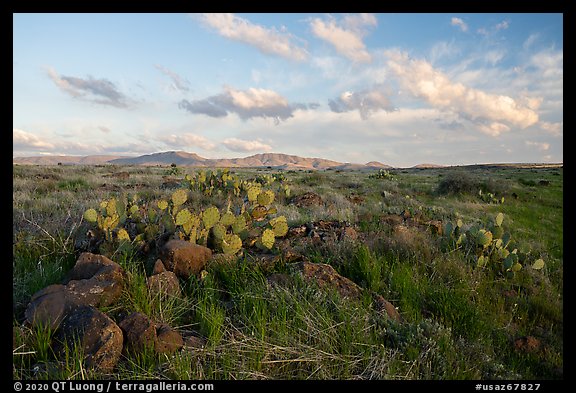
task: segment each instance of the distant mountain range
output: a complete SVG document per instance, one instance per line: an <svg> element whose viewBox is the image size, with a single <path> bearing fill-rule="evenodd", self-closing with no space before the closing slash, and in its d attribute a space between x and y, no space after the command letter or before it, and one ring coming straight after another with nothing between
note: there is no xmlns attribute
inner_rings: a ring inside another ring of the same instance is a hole
<svg viewBox="0 0 576 393"><path fill-rule="evenodd" d="M316 169L321 170L330 169L382 169L393 167L376 161L365 164L344 163L318 158L304 158L299 156L276 153L270 153L258 154L243 158L219 159L212 159L204 158L196 154L182 151L169 151L135 157L94 155L86 156L49 156L27 157L13 157L13 164L28 165L55 165L59 164L66 165L100 165L111 164L115 165L168 166L174 163L178 166L231 168L244 167L272 167L278 169Z"/></svg>

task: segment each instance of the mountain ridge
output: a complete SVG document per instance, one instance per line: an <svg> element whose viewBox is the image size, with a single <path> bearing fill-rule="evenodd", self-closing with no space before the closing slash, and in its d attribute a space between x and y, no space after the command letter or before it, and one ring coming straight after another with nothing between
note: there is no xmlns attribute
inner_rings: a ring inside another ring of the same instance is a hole
<svg viewBox="0 0 576 393"><path fill-rule="evenodd" d="M368 165L377 163L373 161L367 164L356 164L346 163L315 157L303 157L281 153L260 153L245 157L213 159L201 157L197 154L183 151L165 151L132 157L124 156L91 156L49 156L27 157L13 157L13 164L32 165L77 165L81 164L90 165L98 164L151 166L176 164L178 166L203 167L272 167L280 169L357 169L381 167L392 167L378 162L377 165Z"/></svg>

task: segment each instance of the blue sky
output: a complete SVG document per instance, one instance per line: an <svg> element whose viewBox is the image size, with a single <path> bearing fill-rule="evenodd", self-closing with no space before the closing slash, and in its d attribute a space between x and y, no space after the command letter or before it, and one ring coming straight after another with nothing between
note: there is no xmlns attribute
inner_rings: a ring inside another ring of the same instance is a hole
<svg viewBox="0 0 576 393"><path fill-rule="evenodd" d="M378 161L403 168L422 163L453 165L498 162L563 162L563 14L520 14L275 14L13 14L13 156L110 154L117 155L139 155L170 150L184 150L209 158L243 157L258 153L273 152L359 163Z"/></svg>

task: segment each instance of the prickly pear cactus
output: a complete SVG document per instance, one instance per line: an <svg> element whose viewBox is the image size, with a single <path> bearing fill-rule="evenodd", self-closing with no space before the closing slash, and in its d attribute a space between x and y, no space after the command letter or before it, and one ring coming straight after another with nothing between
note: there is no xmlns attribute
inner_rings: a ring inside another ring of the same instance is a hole
<svg viewBox="0 0 576 393"><path fill-rule="evenodd" d="M238 253L242 247L242 241L238 235L234 234L226 234L222 240L222 250L224 254L231 255Z"/></svg>
<svg viewBox="0 0 576 393"><path fill-rule="evenodd" d="M202 220L205 228L208 229L212 228L220 219L220 214L217 208L215 207L209 207L203 212L202 216Z"/></svg>
<svg viewBox="0 0 576 393"><path fill-rule="evenodd" d="M180 210L176 216L175 223L176 225L180 225L181 226L190 221L192 217L192 213L186 208L185 208L181 210Z"/></svg>
<svg viewBox="0 0 576 393"><path fill-rule="evenodd" d="M282 237L286 235L288 231L288 227L286 219L284 216L280 216L270 220L270 224L274 233L275 237Z"/></svg>
<svg viewBox="0 0 576 393"><path fill-rule="evenodd" d="M260 241L263 247L264 247L269 250L274 246L275 240L275 236L273 231L269 229L265 229L262 234Z"/></svg>
<svg viewBox="0 0 576 393"><path fill-rule="evenodd" d="M91 208L87 210L86 210L83 217L84 217L85 220L92 223L96 223L97 221L98 216L96 210L92 208Z"/></svg>
<svg viewBox="0 0 576 393"><path fill-rule="evenodd" d="M179 206L185 203L187 199L187 191L184 189L179 189L174 192L172 196L172 201L174 205L175 206Z"/></svg>
<svg viewBox="0 0 576 393"><path fill-rule="evenodd" d="M257 197L257 201L259 205L264 206L268 206L272 204L274 200L275 196L274 192L270 190L265 190L267 191L262 191Z"/></svg>
<svg viewBox="0 0 576 393"><path fill-rule="evenodd" d="M234 214L230 212L227 212L223 214L220 219L220 223L225 226L231 226L235 222L235 218Z"/></svg>

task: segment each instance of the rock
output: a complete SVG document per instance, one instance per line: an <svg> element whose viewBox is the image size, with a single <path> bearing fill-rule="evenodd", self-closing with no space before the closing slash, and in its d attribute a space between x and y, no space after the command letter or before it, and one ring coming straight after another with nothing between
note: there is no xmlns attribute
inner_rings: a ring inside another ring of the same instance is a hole
<svg viewBox="0 0 576 393"><path fill-rule="evenodd" d="M162 297L166 296L171 297L179 297L181 294L181 290L178 277L172 272L168 271L164 271L157 274L151 276L147 278L147 285L148 289L152 296L158 296Z"/></svg>
<svg viewBox="0 0 576 393"><path fill-rule="evenodd" d="M401 317L399 313L392 303L391 303L378 294L372 294L375 309L381 312L385 312L391 318L397 321L401 321Z"/></svg>
<svg viewBox="0 0 576 393"><path fill-rule="evenodd" d="M356 230L354 228L350 227L344 227L341 232L339 238L340 241L346 241L344 240L350 241L354 241L358 239L358 234Z"/></svg>
<svg viewBox="0 0 576 393"><path fill-rule="evenodd" d="M273 287L277 286L284 287L291 285L293 283L293 279L287 274L279 273L274 273L267 277L266 279L269 286Z"/></svg>
<svg viewBox="0 0 576 393"><path fill-rule="evenodd" d="M403 224L404 220L402 216L393 214L388 214L390 215L385 215L380 218L380 221L394 227Z"/></svg>
<svg viewBox="0 0 576 393"><path fill-rule="evenodd" d="M119 323L120 328L124 334L125 342L125 349L127 352L132 351L140 352L146 348L154 348L156 339L156 329L154 323L144 314L137 312L133 312Z"/></svg>
<svg viewBox="0 0 576 393"><path fill-rule="evenodd" d="M166 269L164 265L160 259L157 259L155 263L153 268L152 275L155 275L166 271Z"/></svg>
<svg viewBox="0 0 576 393"><path fill-rule="evenodd" d="M169 325L165 324L157 324L156 327L157 339L155 344L155 348L156 352L161 353L165 353L169 354L175 352L184 346L184 341L182 337L176 330L172 329Z"/></svg>
<svg viewBox="0 0 576 393"><path fill-rule="evenodd" d="M104 256L85 252L81 254L74 267L69 274L69 280L66 287L72 297L77 297L78 303L96 306L107 306L112 304L120 298L124 285L125 277L125 273L121 266Z"/></svg>
<svg viewBox="0 0 576 393"><path fill-rule="evenodd" d="M32 297L25 312L26 323L31 326L37 326L39 325L48 327L53 330L57 329L60 324L65 318L66 314L71 310L78 305L74 298L69 295L65 286L60 284L53 284L35 293Z"/></svg>
<svg viewBox="0 0 576 393"><path fill-rule="evenodd" d="M302 274L305 281L313 281L317 283L320 288L326 288L335 289L343 297L360 300L364 289L349 279L340 275L332 266L325 264L303 261L299 263L298 267ZM400 321L401 317L395 307L381 296L377 294L372 295L375 304L375 308L379 311L385 311L390 318Z"/></svg>
<svg viewBox="0 0 576 393"><path fill-rule="evenodd" d="M138 312L134 312L127 317L120 323L120 327L124 334L126 343L125 350L128 351L141 352L147 348L152 349L157 353L172 353L183 347L184 343L182 336L168 325L163 323L156 324L145 315Z"/></svg>
<svg viewBox="0 0 576 393"><path fill-rule="evenodd" d="M291 203L299 207L324 206L323 205L323 201L321 197L317 194L311 192L307 192L307 193L297 196L292 199Z"/></svg>
<svg viewBox="0 0 576 393"><path fill-rule="evenodd" d="M443 226L441 221L439 220L431 220L424 223L430 230L433 234L442 235L443 233Z"/></svg>
<svg viewBox="0 0 576 393"><path fill-rule="evenodd" d="M199 245L191 243L185 240L169 240L160 251L160 257L168 270L172 271L178 276L185 279L198 274L205 266L212 256L212 252L209 248Z"/></svg>
<svg viewBox="0 0 576 393"><path fill-rule="evenodd" d="M523 352L534 352L539 350L541 346L541 341L533 336L527 336L518 338L514 342L514 346L516 350Z"/></svg>
<svg viewBox="0 0 576 393"><path fill-rule="evenodd" d="M58 330L55 334L55 344L54 342L55 353L64 354L64 346L65 344L72 348L78 342L84 355L84 363L86 367L98 369L104 371L111 371L116 365L121 355L123 344L123 335L121 330L112 319L103 313L91 306L79 306L69 313L66 317Z"/></svg>
<svg viewBox="0 0 576 393"><path fill-rule="evenodd" d="M188 350L189 350L197 348L203 348L206 344L206 340L205 340L200 337L195 336L191 335L183 338L184 342L183 349Z"/></svg>
<svg viewBox="0 0 576 393"><path fill-rule="evenodd" d="M314 281L322 288L327 288L329 287L337 290L342 297L356 298L360 298L362 290L359 286L349 279L338 274L334 268L328 264L316 263L312 263L307 261L299 262L299 268L303 275L303 278L308 281Z"/></svg>
<svg viewBox="0 0 576 393"><path fill-rule="evenodd" d="M25 316L28 324L33 325L44 324L52 329L56 329L63 320L67 313L80 306L109 306L118 300L121 295L124 285L124 271L119 265L104 256L87 253L82 253L69 275L68 281L66 285L57 284L51 285L39 291L33 295L25 312Z"/></svg>

